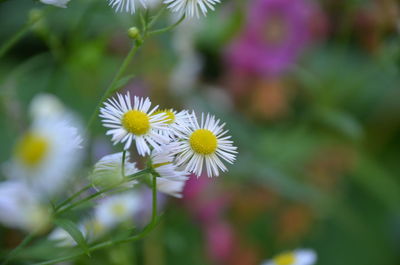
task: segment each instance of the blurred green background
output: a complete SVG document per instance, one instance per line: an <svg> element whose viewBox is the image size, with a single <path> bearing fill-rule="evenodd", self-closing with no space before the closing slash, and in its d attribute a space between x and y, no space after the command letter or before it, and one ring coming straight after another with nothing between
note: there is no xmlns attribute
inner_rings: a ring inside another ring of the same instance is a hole
<svg viewBox="0 0 400 265"><path fill-rule="evenodd" d="M318 253L320 265L400 265L400 17L399 2L395 0L329 0L313 2L314 14L309 17L309 39L291 66L277 74L270 75L244 71L229 60L232 43L245 31L253 1L225 1L206 17L185 21L172 32L148 38L128 70L136 76L124 88L134 94L151 97L153 102L163 107L187 108L214 113L226 123L239 150L237 162L228 172L214 179L191 179L183 200L169 199L163 210L163 220L157 229L142 241L92 253L92 259L82 258L72 264L194 264L258 264L283 250L305 247L314 249ZM34 95L42 92L55 94L86 122L132 44L126 33L129 27L139 25L138 15L114 13L105 0L71 0L67 9L50 8L42 20L0 60L0 162L9 159L16 137L30 124L26 109ZM33 8L46 9L41 3L25 0L8 0L0 3L0 45L29 20ZM115 150L98 119L87 140L87 168L108 150ZM21 232L1 228L1 249L10 249L22 238ZM159 27L171 24L173 20L167 11L158 23ZM150 13L160 8L156 6Z"/></svg>

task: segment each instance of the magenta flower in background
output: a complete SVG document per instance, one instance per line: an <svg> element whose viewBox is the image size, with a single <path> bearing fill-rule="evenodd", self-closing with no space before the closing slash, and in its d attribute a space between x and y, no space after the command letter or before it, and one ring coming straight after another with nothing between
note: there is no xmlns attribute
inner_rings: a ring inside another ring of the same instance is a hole
<svg viewBox="0 0 400 265"><path fill-rule="evenodd" d="M228 59L232 66L237 70L264 75L279 75L289 68L296 60L299 55L304 49L311 35L311 27L310 29L311 16L314 12L314 5L310 2L306 0L253 0L251 4L250 10L247 21L243 31L237 40L233 44L230 50Z"/></svg>

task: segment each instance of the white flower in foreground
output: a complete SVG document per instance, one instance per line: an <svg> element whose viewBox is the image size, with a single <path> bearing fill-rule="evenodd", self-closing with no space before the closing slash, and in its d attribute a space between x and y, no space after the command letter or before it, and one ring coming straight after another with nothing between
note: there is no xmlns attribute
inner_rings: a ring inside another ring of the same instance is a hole
<svg viewBox="0 0 400 265"><path fill-rule="evenodd" d="M308 249L300 249L290 252L285 252L281 254L278 255L271 260L262 263L262 265L312 265L316 263L317 257L315 251Z"/></svg>
<svg viewBox="0 0 400 265"><path fill-rule="evenodd" d="M129 220L139 211L141 206L141 202L137 194L131 192L110 196L99 202L95 210L95 219L98 225L110 229L121 223Z"/></svg>
<svg viewBox="0 0 400 265"><path fill-rule="evenodd" d="M173 12L178 12L184 14L188 17L195 17L193 16L199 17L200 13L201 12L205 17L206 13L207 15L208 9L214 10L214 5L221 2L219 1L221 0L164 0L164 4L167 4L169 9Z"/></svg>
<svg viewBox="0 0 400 265"><path fill-rule="evenodd" d="M154 113L155 114L164 114L165 118L164 117L164 122L166 125L166 129L160 131L160 134L164 135L171 139L171 140L175 139L180 136L180 131L182 127L187 127L189 124L190 120L190 116L186 110L185 110L178 112L174 110L170 109L165 109L167 110L159 110Z"/></svg>
<svg viewBox="0 0 400 265"><path fill-rule="evenodd" d="M64 8L68 7L65 5L71 0L40 0L42 3L51 5L63 8Z"/></svg>
<svg viewBox="0 0 400 265"><path fill-rule="evenodd" d="M152 151L151 157L152 165L154 169L159 175L156 181L157 187L159 191L170 195L178 198L182 198L182 192L185 184L188 179L188 172L178 169L174 162L174 157L173 153L179 145L176 141L164 146L161 151Z"/></svg>
<svg viewBox="0 0 400 265"><path fill-rule="evenodd" d="M104 127L109 128L106 134L108 135L112 135L112 141L116 144L120 142L125 142L124 150L127 150L135 140L138 153L143 156L150 153L150 149L149 145L155 149L160 151L160 145L168 143L170 139L159 132L162 130L167 130L164 120L166 115L162 113L156 114L153 113L159 108L157 106L150 110L151 104L150 100L147 98L134 97L134 103L132 106L130 94L128 93L124 96L118 93L116 98L112 98L104 103L104 107L100 109L100 114Z"/></svg>
<svg viewBox="0 0 400 265"><path fill-rule="evenodd" d="M201 117L201 123L199 124L194 113L191 117L191 127L182 128L182 138L175 152L177 153L176 162L178 166L184 166L186 171L194 173L198 176L200 176L202 172L204 163L209 177L218 176L220 168L224 173L227 169L220 159L232 164L236 160L237 147L233 146L233 141L230 140L231 136L227 136L228 131L223 129L225 124L220 124L220 120L216 120L214 116L208 115L204 120L204 113Z"/></svg>
<svg viewBox="0 0 400 265"><path fill-rule="evenodd" d="M136 173L138 170L135 163L130 162L130 153L126 152L125 160L124 165L124 174L122 174L122 164L123 152L119 152L121 153L117 153L105 156L102 158L95 164L94 169L90 177L91 181L95 187L109 187L115 185L122 182L124 178Z"/></svg>
<svg viewBox="0 0 400 265"><path fill-rule="evenodd" d="M41 193L41 195L50 196L62 190L72 176L73 172L79 163L81 156L81 139L76 128L71 126L67 121L52 119L37 119L26 133L17 142L12 160L7 164L5 168L7 175L14 179L20 180L24 182L31 188Z"/></svg>
<svg viewBox="0 0 400 265"><path fill-rule="evenodd" d="M8 181L0 183L0 222L9 227L21 229L32 232L39 232L45 229L49 225L50 217L50 210L40 204L37 194L35 193L25 185L23 183L15 181Z"/></svg>
<svg viewBox="0 0 400 265"><path fill-rule="evenodd" d="M135 12L136 8L136 1L138 0L109 0L109 5L113 8L118 12L120 12L124 11L132 14ZM145 9L147 6L147 0L140 0L140 2Z"/></svg>

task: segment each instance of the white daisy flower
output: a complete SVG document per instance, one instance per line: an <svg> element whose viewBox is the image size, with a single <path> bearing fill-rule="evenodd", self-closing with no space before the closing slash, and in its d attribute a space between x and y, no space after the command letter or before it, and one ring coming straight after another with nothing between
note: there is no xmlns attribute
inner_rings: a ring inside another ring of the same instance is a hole
<svg viewBox="0 0 400 265"><path fill-rule="evenodd" d="M136 8L136 1L138 0L109 0L109 5L113 8L118 12L122 12L124 11L132 14L135 12ZM149 0L140 0L141 5L145 8L147 8L147 1Z"/></svg>
<svg viewBox="0 0 400 265"><path fill-rule="evenodd" d="M63 8L66 8L67 6L66 7L67 3L71 0L40 0L42 3L51 5Z"/></svg>
<svg viewBox="0 0 400 265"><path fill-rule="evenodd" d="M130 192L129 193L125 193L111 196L106 198L99 203L95 210L95 219L98 224L103 227L110 229L121 223L129 220L140 210L141 202L137 194Z"/></svg>
<svg viewBox="0 0 400 265"><path fill-rule="evenodd" d="M316 252L310 249L299 249L289 252L285 252L281 254L278 255L271 260L262 263L262 265L312 265L316 263L317 257Z"/></svg>
<svg viewBox="0 0 400 265"><path fill-rule="evenodd" d="M190 120L190 116L186 110L185 110L178 112L172 109L166 109L164 110L159 110L154 113L155 114L163 114L165 115L164 122L166 125L166 129L160 131L160 134L164 135L173 140L180 136L180 130L181 128L189 125Z"/></svg>
<svg viewBox="0 0 400 265"><path fill-rule="evenodd" d="M151 104L150 100L147 98L134 97L134 103L132 107L130 95L128 92L125 96L117 93L117 98L109 99L100 110L102 120L104 127L109 128L106 134L108 135L112 135L112 140L114 144L125 142L124 149L127 150L135 140L138 153L143 156L150 153L150 149L149 145L155 149L160 151L160 145L168 143L170 139L159 132L162 130L167 130L164 120L166 118L164 113L154 114L154 113L159 107L157 106L150 110Z"/></svg>
<svg viewBox="0 0 400 265"><path fill-rule="evenodd" d="M233 141L230 140L231 136L227 136L228 131L223 129L226 124L220 124L220 119L216 120L214 116L207 114L206 120L203 113L201 116L201 123L199 124L194 113L191 117L190 122L191 126L181 128L182 136L181 140L175 152L177 153L176 162L178 166L184 166L186 171L191 172L199 176L200 176L203 170L203 165L204 163L209 177L218 176L220 168L224 173L227 169L220 159L222 159L231 164L235 161L237 152L237 147L233 146Z"/></svg>
<svg viewBox="0 0 400 265"><path fill-rule="evenodd" d="M122 183L125 177L129 176L138 172L138 170L135 163L130 162L130 153L126 152L124 164L124 174L122 174L122 164L123 152L119 152L121 153L117 153L105 156L102 158L95 164L94 169L90 177L91 181L95 187L99 188L110 187L119 183Z"/></svg>
<svg viewBox="0 0 400 265"><path fill-rule="evenodd" d="M42 231L47 228L50 222L50 210L41 204L39 200L38 195L23 183L15 181L7 181L0 184L0 222L8 227L17 228L32 232L37 232Z"/></svg>
<svg viewBox="0 0 400 265"><path fill-rule="evenodd" d="M173 154L178 147L179 144L176 142L172 142L171 144L165 145L161 151L153 151L151 155L151 159L154 170L161 176L157 178L156 184L159 191L178 198L182 198L182 192L185 184L188 179L188 172L179 169L174 163L174 158L175 158Z"/></svg>
<svg viewBox="0 0 400 265"><path fill-rule="evenodd" d="M176 12L181 13L186 15L186 17L192 17L196 16L198 18L200 14L200 11L205 17L206 13L207 15L208 9L214 10L214 5L221 2L219 1L221 0L164 0L163 4L167 4L169 9L171 9L172 12Z"/></svg>
<svg viewBox="0 0 400 265"><path fill-rule="evenodd" d="M30 129L19 140L16 145L13 158L5 167L6 174L13 179L18 179L25 182L28 186L36 190L46 196L51 196L62 190L72 176L72 174L78 165L82 154L81 149L81 144L82 140L78 134L78 130L67 122L63 120L49 119L36 119L33 123Z"/></svg>

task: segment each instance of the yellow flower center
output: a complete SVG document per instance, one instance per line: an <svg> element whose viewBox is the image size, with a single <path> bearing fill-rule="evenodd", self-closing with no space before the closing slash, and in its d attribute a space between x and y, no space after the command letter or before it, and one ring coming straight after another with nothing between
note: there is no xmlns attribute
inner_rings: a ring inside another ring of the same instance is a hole
<svg viewBox="0 0 400 265"><path fill-rule="evenodd" d="M149 131L150 127L150 123L149 116L145 113L141 111L135 110L130 110L123 115L122 122L123 127L129 132L136 135L141 135L145 134Z"/></svg>
<svg viewBox="0 0 400 265"><path fill-rule="evenodd" d="M18 143L15 150L16 156L18 158L26 165L30 167L34 167L41 163L41 162L48 152L49 147L49 143L44 137L31 133L27 133Z"/></svg>
<svg viewBox="0 0 400 265"><path fill-rule="evenodd" d="M123 216L125 213L126 212L126 208L124 204L118 203L112 206L112 213L118 217Z"/></svg>
<svg viewBox="0 0 400 265"><path fill-rule="evenodd" d="M291 265L295 263L296 259L294 254L289 252L288 253L284 253L279 255L275 258L274 259L274 263L277 265Z"/></svg>
<svg viewBox="0 0 400 265"><path fill-rule="evenodd" d="M191 147L196 153L204 155L209 155L215 152L217 148L217 138L210 130L204 129L198 129L192 133L189 139L189 142Z"/></svg>
<svg viewBox="0 0 400 265"><path fill-rule="evenodd" d="M172 124L175 120L175 115L172 110L160 110L156 111L153 115L160 114L160 113L165 114L165 118L162 120L167 124Z"/></svg>

